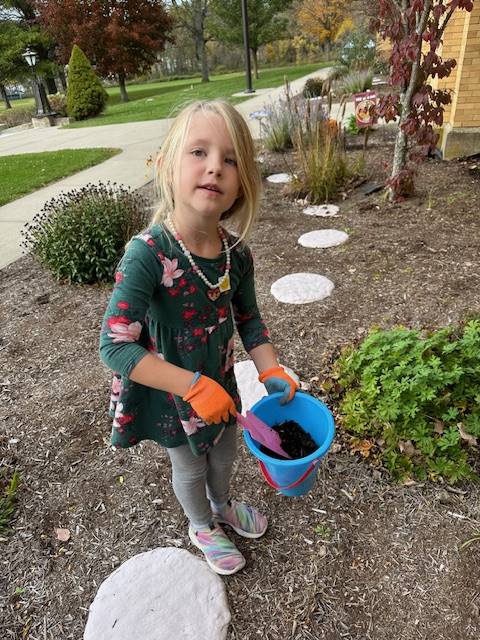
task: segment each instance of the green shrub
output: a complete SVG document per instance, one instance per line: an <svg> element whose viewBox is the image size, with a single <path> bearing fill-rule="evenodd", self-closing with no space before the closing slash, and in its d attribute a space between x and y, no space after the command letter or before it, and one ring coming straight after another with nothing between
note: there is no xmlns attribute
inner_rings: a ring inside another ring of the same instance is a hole
<svg viewBox="0 0 480 640"><path fill-rule="evenodd" d="M0 113L0 124L4 124L8 127L12 127L17 126L22 124L31 123L31 120L35 113L35 106L28 107L24 107L15 107L11 109L8 109Z"/></svg>
<svg viewBox="0 0 480 640"><path fill-rule="evenodd" d="M48 100L51 107L54 112L59 115L63 117L67 117L67 99L65 94L58 93L54 94L48 95Z"/></svg>
<svg viewBox="0 0 480 640"><path fill-rule="evenodd" d="M335 84L335 93L338 95L347 95L364 92L372 87L373 76L373 72L370 68L366 70L360 70L352 71L346 75L337 80Z"/></svg>
<svg viewBox="0 0 480 640"><path fill-rule="evenodd" d="M11 532L10 522L14 516L16 496L19 480L19 476L17 471L15 471L6 488L2 490L3 495L0 499L0 533L2 536Z"/></svg>
<svg viewBox="0 0 480 640"><path fill-rule="evenodd" d="M462 479L477 478L471 463L476 440L480 435L480 321L476 318L457 328L447 328L424 334L401 327L386 331L374 329L358 347L348 347L335 364L332 380L325 383L325 391L332 390L332 397L338 399L342 426L357 438L367 440L381 463L398 479L413 478L438 480L442 478L453 483Z"/></svg>
<svg viewBox="0 0 480 640"><path fill-rule="evenodd" d="M308 78L305 84L303 90L303 97L308 99L309 98L317 97L322 95L323 88L324 84L324 80L318 77Z"/></svg>
<svg viewBox="0 0 480 640"><path fill-rule="evenodd" d="M44 207L23 230L24 246L34 254L53 274L57 279L78 283L93 283L99 281L110 281L126 243L132 236L146 226L148 221L148 203L143 197L120 186L99 183L63 194L49 201Z"/></svg>
<svg viewBox="0 0 480 640"><path fill-rule="evenodd" d="M346 33L340 44L339 63L351 70L356 69L364 69L373 66L376 56L376 48L374 36L370 32L363 29L357 29L357 30Z"/></svg>
<svg viewBox="0 0 480 640"><path fill-rule="evenodd" d="M98 115L103 109L108 98L108 95L92 68L87 58L81 49L74 44L69 62L68 71L67 110L68 115L78 120L84 119Z"/></svg>
<svg viewBox="0 0 480 640"><path fill-rule="evenodd" d="M345 131L350 134L355 135L356 135L360 134L362 130L357 124L357 120L355 114L351 114L348 118L347 123L345 127Z"/></svg>

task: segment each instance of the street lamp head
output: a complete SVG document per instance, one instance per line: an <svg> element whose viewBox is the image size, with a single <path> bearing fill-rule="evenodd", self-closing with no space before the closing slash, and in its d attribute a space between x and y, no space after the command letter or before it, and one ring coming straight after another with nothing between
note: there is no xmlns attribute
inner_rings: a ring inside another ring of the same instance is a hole
<svg viewBox="0 0 480 640"><path fill-rule="evenodd" d="M38 58L38 54L33 50L29 48L28 48L23 52L22 56L23 56L30 67L34 67L36 65Z"/></svg>

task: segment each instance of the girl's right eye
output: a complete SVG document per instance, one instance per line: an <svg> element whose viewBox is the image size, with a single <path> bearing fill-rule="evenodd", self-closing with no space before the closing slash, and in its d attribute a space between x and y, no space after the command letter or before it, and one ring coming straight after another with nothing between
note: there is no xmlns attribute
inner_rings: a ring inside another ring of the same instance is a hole
<svg viewBox="0 0 480 640"><path fill-rule="evenodd" d="M191 154L196 157L202 157L204 153L205 152L201 149L196 149L192 150Z"/></svg>

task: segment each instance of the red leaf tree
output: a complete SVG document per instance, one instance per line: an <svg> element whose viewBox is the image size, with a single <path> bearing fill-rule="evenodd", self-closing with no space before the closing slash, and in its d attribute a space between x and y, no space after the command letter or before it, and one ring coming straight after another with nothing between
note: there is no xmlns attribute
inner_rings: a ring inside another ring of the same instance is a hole
<svg viewBox="0 0 480 640"><path fill-rule="evenodd" d="M435 148L439 137L433 128L442 126L445 107L451 102L451 92L444 89L434 89L429 82L429 78L444 78L449 76L456 63L454 59L443 59L437 52L443 41L444 31L455 10L473 11L473 0L378 0L378 17L373 20L373 26L383 39L391 40L392 47L390 57L390 84L394 91L380 99L376 114L384 118L386 122L398 119L399 128L396 138L391 176L387 183L390 199L411 195L413 188L414 163L424 157Z"/></svg>
<svg viewBox="0 0 480 640"><path fill-rule="evenodd" d="M77 44L96 65L98 73L104 76L114 75L118 78L122 102L128 100L125 84L126 76L147 71L156 60L159 52L163 51L166 42L171 40L170 32L173 26L173 21L161 0L37 0L36 4L43 27L57 42L57 57L64 65L68 62L73 44Z"/></svg>

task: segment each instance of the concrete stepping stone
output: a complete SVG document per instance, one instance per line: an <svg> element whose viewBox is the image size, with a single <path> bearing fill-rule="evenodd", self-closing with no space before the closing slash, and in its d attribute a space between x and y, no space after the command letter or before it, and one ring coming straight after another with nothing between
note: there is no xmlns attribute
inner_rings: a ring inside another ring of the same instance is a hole
<svg viewBox="0 0 480 640"><path fill-rule="evenodd" d="M288 183L292 181L292 177L290 174L284 173L277 173L279 174L275 174L269 175L266 179L266 180L272 183Z"/></svg>
<svg viewBox="0 0 480 640"><path fill-rule="evenodd" d="M331 229L325 229L323 230L317 230L306 233L299 237L298 242L302 246L310 248L326 248L340 245L348 240L348 234L342 231Z"/></svg>
<svg viewBox="0 0 480 640"><path fill-rule="evenodd" d="M324 217L333 217L337 216L339 212L339 208L337 205L329 204L325 204L321 205L311 205L302 210L306 215Z"/></svg>
<svg viewBox="0 0 480 640"><path fill-rule="evenodd" d="M278 301L291 304L303 304L321 300L329 296L332 292L334 288L334 283L324 276L312 273L294 273L282 277L271 285L271 293Z"/></svg>
<svg viewBox="0 0 480 640"><path fill-rule="evenodd" d="M206 563L185 550L173 548L159 548L131 557L111 574L101 585L90 608L83 640L132 640L136 638L143 640L198 640L205 637L211 640L225 640L231 616L229 611L225 587L221 578L210 569Z"/></svg>
<svg viewBox="0 0 480 640"><path fill-rule="evenodd" d="M235 377L237 381L237 385L242 404L242 413L249 409L258 401L267 394L265 386L258 381L258 372L252 360L246 360L235 363L234 368ZM281 365L287 373L295 380L300 383L298 376L288 367Z"/></svg>

